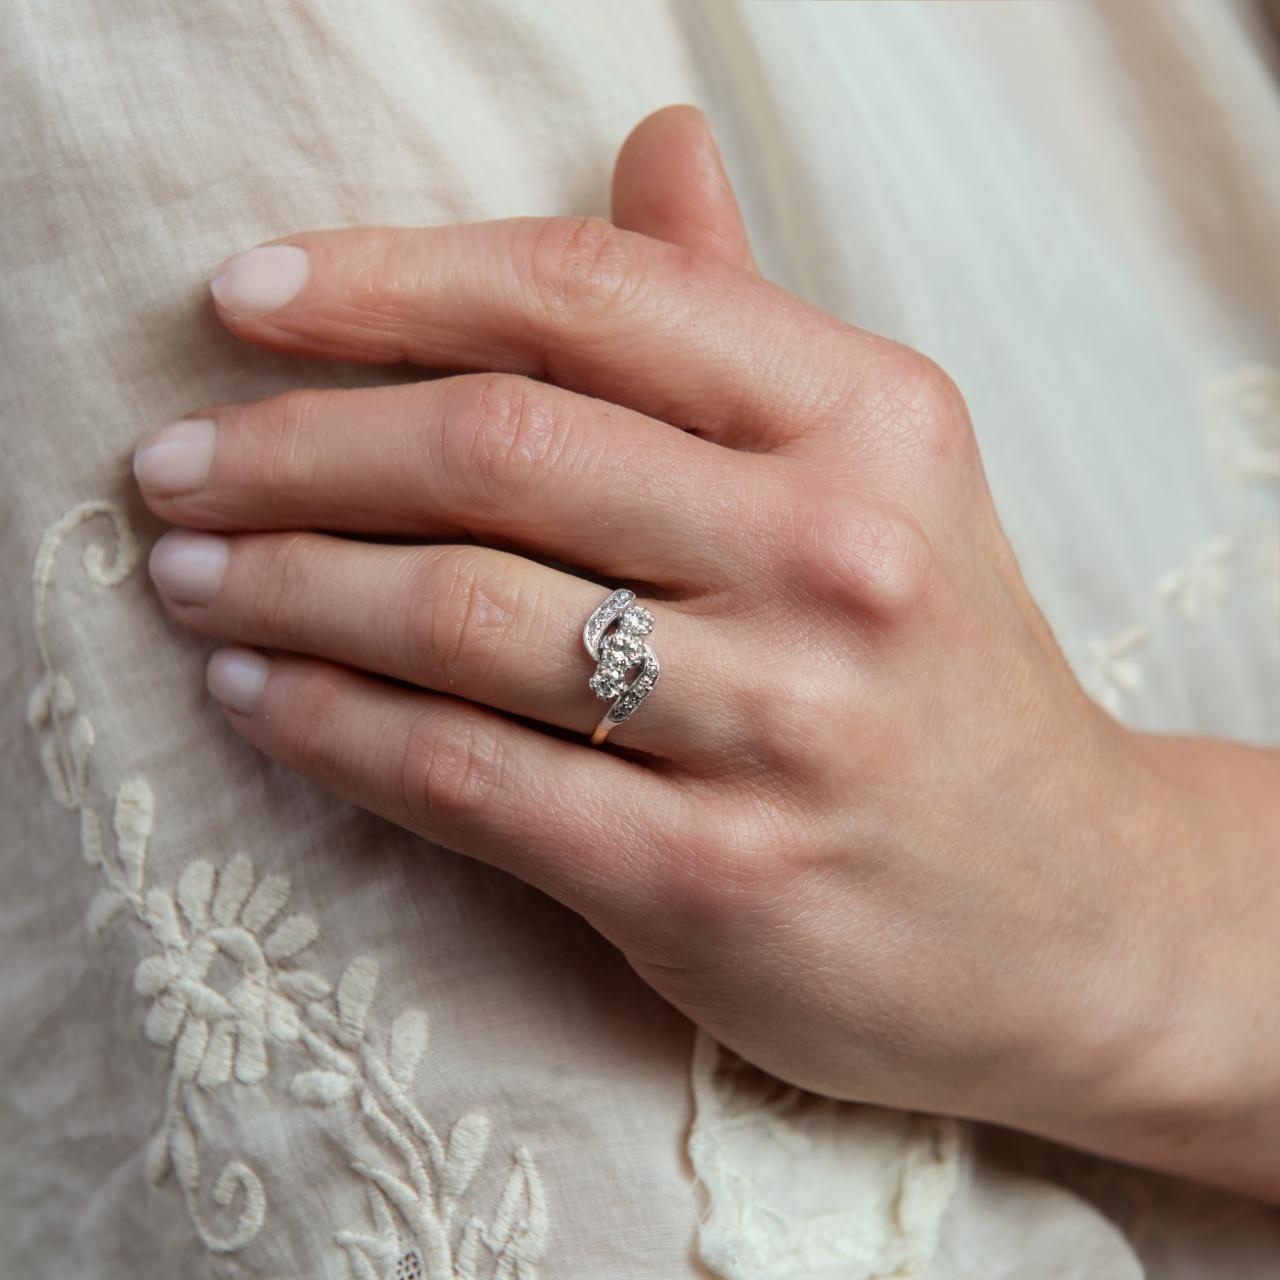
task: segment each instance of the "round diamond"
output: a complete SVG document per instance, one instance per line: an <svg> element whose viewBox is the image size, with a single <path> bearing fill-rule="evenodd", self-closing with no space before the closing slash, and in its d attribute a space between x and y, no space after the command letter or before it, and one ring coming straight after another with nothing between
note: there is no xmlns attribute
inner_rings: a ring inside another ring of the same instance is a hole
<svg viewBox="0 0 1280 1280"><path fill-rule="evenodd" d="M622 631L636 637L647 635L654 629L654 616L646 607L638 605L631 605L620 615L619 624Z"/></svg>
<svg viewBox="0 0 1280 1280"><path fill-rule="evenodd" d="M608 646L608 656L615 661L621 660L629 664L634 664L642 659L643 653L642 643L638 638L628 635L620 635L613 638Z"/></svg>

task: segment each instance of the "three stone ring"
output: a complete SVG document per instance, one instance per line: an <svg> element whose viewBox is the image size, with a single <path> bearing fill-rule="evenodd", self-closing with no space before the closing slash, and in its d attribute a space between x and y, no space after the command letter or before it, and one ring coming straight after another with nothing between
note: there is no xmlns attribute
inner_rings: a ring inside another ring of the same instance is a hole
<svg viewBox="0 0 1280 1280"><path fill-rule="evenodd" d="M631 716L649 695L658 680L660 669L657 657L644 638L654 630L654 616L650 610L635 603L635 593L625 588L613 591L591 614L583 627L583 643L588 653L597 663L595 674L588 680L588 687L603 700L614 700L590 737L593 745L601 744L611 729ZM637 668L637 673L629 679L630 673Z"/></svg>

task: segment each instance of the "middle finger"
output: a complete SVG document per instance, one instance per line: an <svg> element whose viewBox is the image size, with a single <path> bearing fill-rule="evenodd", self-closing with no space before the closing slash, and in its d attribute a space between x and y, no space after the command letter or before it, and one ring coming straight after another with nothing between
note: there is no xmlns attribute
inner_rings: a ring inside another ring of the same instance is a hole
<svg viewBox="0 0 1280 1280"><path fill-rule="evenodd" d="M465 538L506 545L582 566L594 573L686 590L707 590L741 580L751 556L744 555L744 532L760 528L762 504L773 470L770 459L724 448L632 411L515 375L477 374L374 389L292 391L256 403L217 406L154 433L138 447L134 466L148 504L175 525L221 530L316 529L438 538Z"/></svg>

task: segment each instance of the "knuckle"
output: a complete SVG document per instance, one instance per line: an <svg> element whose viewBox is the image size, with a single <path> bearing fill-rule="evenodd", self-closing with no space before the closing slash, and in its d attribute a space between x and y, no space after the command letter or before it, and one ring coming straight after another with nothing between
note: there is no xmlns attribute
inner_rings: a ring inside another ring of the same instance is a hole
<svg viewBox="0 0 1280 1280"><path fill-rule="evenodd" d="M280 731L285 741L285 757L292 767L310 777L322 780L334 780L349 776L354 770L352 739L342 713L342 696L340 686L331 671L318 667L304 673L292 672L287 715L283 718Z"/></svg>
<svg viewBox="0 0 1280 1280"><path fill-rule="evenodd" d="M941 366L926 356L900 343L884 342L853 390L850 413L859 435L872 439L880 450L913 464L976 453L967 407L959 388Z"/></svg>
<svg viewBox="0 0 1280 1280"><path fill-rule="evenodd" d="M252 439L257 460L255 470L268 490L286 484L290 486L305 486L311 477L315 456L308 443L315 438L316 425L324 409L329 392L312 388L298 388L282 392L252 407Z"/></svg>
<svg viewBox="0 0 1280 1280"><path fill-rule="evenodd" d="M501 662L505 648L521 644L517 622L528 610L518 597L521 589L502 571L485 572L480 558L467 547L432 549L412 575L406 666L417 683L447 691L451 689L474 690L489 686Z"/></svg>
<svg viewBox="0 0 1280 1280"><path fill-rule="evenodd" d="M600 216L585 216L574 218L550 218L535 227L528 253L529 274L534 292L541 305L556 317L580 321L594 318L625 303L644 275L634 239Z"/></svg>
<svg viewBox="0 0 1280 1280"><path fill-rule="evenodd" d="M435 708L424 710L412 723L407 738L402 769L403 802L411 820L426 831L445 829L473 819L486 809L495 793L501 789L503 762L502 739L496 722L490 724L481 713L455 713Z"/></svg>
<svg viewBox="0 0 1280 1280"><path fill-rule="evenodd" d="M930 594L936 579L936 558L921 527L904 513L893 513L859 501L840 491L818 492L796 497L796 534L790 545L792 563L787 566L789 577L801 585L809 597L842 612L889 622L913 615Z"/></svg>
<svg viewBox="0 0 1280 1280"><path fill-rule="evenodd" d="M666 912L675 912L683 927L679 933L689 936L705 936L705 931L720 928L730 911L734 897L733 884L741 882L742 870L732 863L730 856L731 839L719 823L702 822L684 827L673 857L665 861L660 872L659 898Z"/></svg>
<svg viewBox="0 0 1280 1280"><path fill-rule="evenodd" d="M735 695L741 751L749 754L757 769L785 785L822 762L831 746L826 736L838 724L841 731L848 729L839 702L848 695L834 677L829 663L806 660L770 670L767 678L756 678L744 683ZM833 758L842 758L838 745Z"/></svg>
<svg viewBox="0 0 1280 1280"><path fill-rule="evenodd" d="M534 380L513 374L485 374L462 377L449 395L440 420L439 463L450 493L462 502L487 510L496 501L528 495L557 463L564 442L554 396Z"/></svg>
<svg viewBox="0 0 1280 1280"><path fill-rule="evenodd" d="M769 923L775 905L782 900L793 872L786 852L796 842L777 806L769 805L769 813L740 805L713 804L702 818L683 825L677 855L665 861L659 889L665 917L680 921L679 935L713 946L729 932L745 928L760 929Z"/></svg>
<svg viewBox="0 0 1280 1280"><path fill-rule="evenodd" d="M303 531L285 534L267 534L259 545L265 551L255 572L249 611L255 630L270 637L279 647L290 648L303 639L306 621L301 605L314 579L313 561L323 544L317 536Z"/></svg>
<svg viewBox="0 0 1280 1280"><path fill-rule="evenodd" d="M933 438L947 443L968 434L968 413L964 398L957 384L941 366L930 358L913 352L914 357L904 378L904 392L903 399L918 422L929 426Z"/></svg>

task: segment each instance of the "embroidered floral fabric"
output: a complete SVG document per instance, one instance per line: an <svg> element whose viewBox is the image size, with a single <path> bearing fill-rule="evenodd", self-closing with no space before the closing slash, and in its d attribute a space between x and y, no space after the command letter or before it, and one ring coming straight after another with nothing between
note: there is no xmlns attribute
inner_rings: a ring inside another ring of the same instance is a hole
<svg viewBox="0 0 1280 1280"><path fill-rule="evenodd" d="M615 147L641 114L669 100L699 101L716 123L767 275L829 310L922 348L952 371L969 398L999 506L1032 584L1088 689L1117 714L1144 727L1280 739L1280 378L1274 310L1280 145L1272 37L1251 5L1178 0L1043 6L505 2L228 4L180 13L164 2L0 0L6 107L0 209L3 578L0 899L0 1271L111 1280L168 1275L244 1280L869 1280L873 1277L1257 1280L1280 1271L1280 1224L1274 1211L1035 1141L941 1119L821 1100L771 1081L694 1032L579 920L520 884L363 815L251 753L202 697L203 646L166 622L138 565L157 527L133 496L127 459L142 432L205 402L259 397L292 385L361 386L410 372L293 363L236 345L209 314L204 281L225 254L291 230L363 222L416 223L542 212L604 212Z"/></svg>

